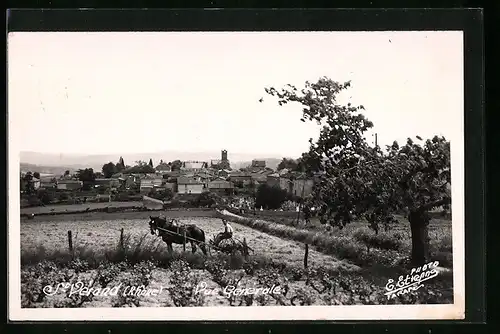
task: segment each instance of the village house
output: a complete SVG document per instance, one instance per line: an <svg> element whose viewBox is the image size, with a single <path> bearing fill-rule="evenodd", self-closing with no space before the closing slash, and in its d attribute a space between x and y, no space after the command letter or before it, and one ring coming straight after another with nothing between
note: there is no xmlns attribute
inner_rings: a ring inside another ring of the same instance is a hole
<svg viewBox="0 0 500 334"><path fill-rule="evenodd" d="M251 173L251 177L253 182L259 184L268 182L267 181L267 176L273 174L272 172L264 170L259 170L261 171Z"/></svg>
<svg viewBox="0 0 500 334"><path fill-rule="evenodd" d="M101 187L118 188L120 185L121 184L118 178L96 178L94 181L94 185L97 187Z"/></svg>
<svg viewBox="0 0 500 334"><path fill-rule="evenodd" d="M171 170L171 166L165 163L160 163L155 169L157 172L161 174L172 171Z"/></svg>
<svg viewBox="0 0 500 334"><path fill-rule="evenodd" d="M68 180L64 179L62 180L57 180L56 187L59 190L80 190L83 186L83 182L78 180Z"/></svg>
<svg viewBox="0 0 500 334"><path fill-rule="evenodd" d="M264 160L257 160L256 159L252 160L252 162L251 167L264 168L266 167L266 161Z"/></svg>
<svg viewBox="0 0 500 334"><path fill-rule="evenodd" d="M288 193L292 193L293 191L293 183L289 178L281 177L279 179L279 184L280 188L284 190Z"/></svg>
<svg viewBox="0 0 500 334"><path fill-rule="evenodd" d="M213 168L218 168L221 163L222 160L220 159L214 159L210 160L210 167Z"/></svg>
<svg viewBox="0 0 500 334"><path fill-rule="evenodd" d="M150 176L148 177L142 178L140 181L140 193L145 194L149 193L151 190L162 187L163 183L164 183L164 179L159 177L154 177Z"/></svg>
<svg viewBox="0 0 500 334"><path fill-rule="evenodd" d="M312 193L312 190L314 185L314 181L301 176L301 177L296 178L293 182L292 194L299 197L303 198L308 196L308 195Z"/></svg>
<svg viewBox="0 0 500 334"><path fill-rule="evenodd" d="M208 183L208 187L209 191L221 194L232 194L234 189L234 186L232 182L223 180L215 180Z"/></svg>
<svg viewBox="0 0 500 334"><path fill-rule="evenodd" d="M56 179L52 177L50 178L41 178L40 181L40 188L45 189L52 189L57 188L57 186Z"/></svg>
<svg viewBox="0 0 500 334"><path fill-rule="evenodd" d="M182 176L177 179L177 192L180 194L200 194L204 192L205 184L198 179L191 177Z"/></svg>
<svg viewBox="0 0 500 334"><path fill-rule="evenodd" d="M182 165L180 169L181 169L181 171L191 172L195 172L200 171L204 169L208 168L208 164L206 162L200 161L184 161Z"/></svg>
<svg viewBox="0 0 500 334"><path fill-rule="evenodd" d="M125 176L125 175L117 178L120 183L120 186L125 189L129 189L135 185L138 181L135 176L129 175Z"/></svg>

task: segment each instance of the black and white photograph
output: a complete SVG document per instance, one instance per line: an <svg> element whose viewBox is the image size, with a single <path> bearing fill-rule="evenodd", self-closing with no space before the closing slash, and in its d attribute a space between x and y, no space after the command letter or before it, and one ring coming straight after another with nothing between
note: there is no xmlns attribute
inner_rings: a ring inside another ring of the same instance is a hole
<svg viewBox="0 0 500 334"><path fill-rule="evenodd" d="M9 214L8 227L9 317L19 320L313 320L464 319L465 310L464 193L464 37L462 31L294 32L12 32L8 34Z"/></svg>

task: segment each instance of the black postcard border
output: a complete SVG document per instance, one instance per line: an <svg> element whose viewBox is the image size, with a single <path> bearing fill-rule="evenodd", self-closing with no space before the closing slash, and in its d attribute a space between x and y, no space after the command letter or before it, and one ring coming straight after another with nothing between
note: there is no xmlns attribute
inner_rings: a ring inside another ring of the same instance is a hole
<svg viewBox="0 0 500 334"><path fill-rule="evenodd" d="M465 218L466 270L466 321L424 321L429 324L460 323L483 323L485 319L485 241L485 183L484 96L483 13L481 9L367 9L363 10L297 9L236 9L214 10L190 9L158 10L111 9L103 10L84 10L12 9L7 12L7 29L9 33L23 31L333 31L375 31L392 30L396 31L413 30L460 30L464 31L465 144ZM211 322L177 321L168 323L168 332L187 327L194 331L203 331L199 325L210 323L217 323L226 331L235 330L242 325L270 333L280 327L289 333L306 330L303 325L312 323L304 321L270 321L248 322ZM166 323L156 322L92 322L93 331L98 329L125 328L131 329L146 325L164 331ZM375 323L372 321L334 321L317 323L332 324L344 324L344 330L356 330L360 323ZM382 327L406 324L425 328L429 325L417 325L420 321L378 321ZM50 328L55 331L64 331L81 322L62 322ZM39 325L46 322L23 322L23 326L12 322L23 333L27 332L26 323ZM3 238L5 260L7 264L7 238ZM317 330L327 330L326 326L316 327Z"/></svg>

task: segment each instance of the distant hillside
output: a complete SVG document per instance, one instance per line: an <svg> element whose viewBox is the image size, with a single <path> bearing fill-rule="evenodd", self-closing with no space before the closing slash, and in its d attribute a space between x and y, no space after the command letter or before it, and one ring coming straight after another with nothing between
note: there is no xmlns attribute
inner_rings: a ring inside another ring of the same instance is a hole
<svg viewBox="0 0 500 334"><path fill-rule="evenodd" d="M81 168L86 168L82 166L48 166L40 165L25 163L20 163L20 171L23 172L36 172L44 174L46 174L63 175L66 170L69 170L71 174L72 173Z"/></svg>
<svg viewBox="0 0 500 334"><path fill-rule="evenodd" d="M54 154L34 152L20 152L20 160L22 164L29 165L36 165L40 168L57 168L65 170L68 169L92 168L99 171L102 169L102 165L109 162L117 163L121 155L124 159L125 164L132 165L138 160L146 161L153 160L154 165L158 164L160 160L167 161L181 160L182 161L192 160L199 161L209 161L213 159L220 159L221 155L220 151L208 152L188 152L167 151L163 152L149 153L125 154L88 155L68 154ZM237 169L251 164L251 160L256 159L265 160L270 168L275 168L281 160L280 155L269 156L263 159L261 154L245 153L236 153L228 152L228 157L232 168Z"/></svg>

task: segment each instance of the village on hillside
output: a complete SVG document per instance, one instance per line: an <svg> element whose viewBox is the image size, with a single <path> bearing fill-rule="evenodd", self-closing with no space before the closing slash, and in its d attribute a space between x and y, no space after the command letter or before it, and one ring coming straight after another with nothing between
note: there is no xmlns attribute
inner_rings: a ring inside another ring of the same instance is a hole
<svg viewBox="0 0 500 334"><path fill-rule="evenodd" d="M164 201L169 201L175 198L187 198L206 193L213 193L234 203L244 201L246 206L254 203L257 190L262 186L267 189L280 189L281 205L290 200L294 202L306 197L312 192L314 180L298 170L297 165L293 159L284 158L276 170L266 166L266 161L254 159L249 166L236 170L231 168L227 150L221 150L221 158L208 161L181 161L165 162L161 160L155 165L151 159L148 163L139 160L132 166L126 165L121 156L116 164L112 162L103 165L101 172L90 168L82 169L74 173L67 171L62 175L46 174L28 171L20 174L21 207L37 206L52 204L71 204L91 202L120 201L134 201L141 200L146 196Z"/></svg>

